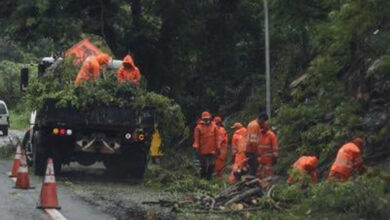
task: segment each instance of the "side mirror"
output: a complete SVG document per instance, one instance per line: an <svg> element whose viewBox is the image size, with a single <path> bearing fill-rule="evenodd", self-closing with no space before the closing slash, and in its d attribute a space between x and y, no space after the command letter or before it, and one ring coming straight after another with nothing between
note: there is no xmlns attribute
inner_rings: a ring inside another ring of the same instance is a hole
<svg viewBox="0 0 390 220"><path fill-rule="evenodd" d="M26 92L29 80L29 69L27 68L22 68L20 72L20 91L22 92Z"/></svg>

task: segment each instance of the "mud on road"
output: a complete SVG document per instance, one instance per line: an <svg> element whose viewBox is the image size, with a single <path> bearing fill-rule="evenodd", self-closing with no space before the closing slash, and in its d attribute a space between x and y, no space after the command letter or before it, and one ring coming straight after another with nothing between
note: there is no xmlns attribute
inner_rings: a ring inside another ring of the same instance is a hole
<svg viewBox="0 0 390 220"><path fill-rule="evenodd" d="M174 200L175 196L169 193L154 190L145 186L142 180L113 177L107 173L103 165L99 163L89 167L82 166L72 162L71 166L65 166L61 175L56 175L57 186L59 194L59 201L65 211L67 204L73 208L77 205L71 203L76 200L81 209L89 209L94 210L98 213L103 213L113 219L121 220L134 219L176 219L180 218L169 208L154 206L143 205L142 203L146 201ZM24 132L11 130L8 136L0 136L0 150L1 170L5 172L11 166L16 147L16 143L23 138ZM40 182L40 178L32 176L32 181ZM89 219L86 215L82 219ZM68 195L60 195L65 192ZM32 209L30 207L25 209Z"/></svg>

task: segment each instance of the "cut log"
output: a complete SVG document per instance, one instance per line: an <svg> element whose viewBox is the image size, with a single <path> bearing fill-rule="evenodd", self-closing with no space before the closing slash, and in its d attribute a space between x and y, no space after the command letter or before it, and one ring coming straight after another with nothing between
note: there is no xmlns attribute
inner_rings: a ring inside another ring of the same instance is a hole
<svg viewBox="0 0 390 220"><path fill-rule="evenodd" d="M226 206L233 203L241 201L244 199L247 199L249 197L262 193L262 189L260 187L257 187L250 189L246 191L241 194L236 196L229 200L224 204Z"/></svg>

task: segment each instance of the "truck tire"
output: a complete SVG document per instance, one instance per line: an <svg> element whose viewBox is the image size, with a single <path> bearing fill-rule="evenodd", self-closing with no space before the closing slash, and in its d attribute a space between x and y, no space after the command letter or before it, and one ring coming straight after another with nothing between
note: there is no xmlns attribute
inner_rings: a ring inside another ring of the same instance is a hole
<svg viewBox="0 0 390 220"><path fill-rule="evenodd" d="M129 167L128 167L130 175L136 178L141 179L143 178L146 168L147 162L147 155L146 153L142 151L138 151L137 153L132 153L131 163L129 163Z"/></svg>
<svg viewBox="0 0 390 220"><path fill-rule="evenodd" d="M8 136L8 128L4 128L3 131L3 136Z"/></svg>
<svg viewBox="0 0 390 220"><path fill-rule="evenodd" d="M47 150L46 150L44 145L45 141L45 135L38 131L34 136L33 147L33 164L34 174L40 176L44 175L45 173L46 166L48 155Z"/></svg>
<svg viewBox="0 0 390 220"><path fill-rule="evenodd" d="M146 169L147 161L147 155L144 150L134 146L131 150L124 152L120 155L114 155L110 157L103 161L104 166L106 167L109 173L119 176L127 176L129 175L135 178L139 178L139 179L143 178Z"/></svg>

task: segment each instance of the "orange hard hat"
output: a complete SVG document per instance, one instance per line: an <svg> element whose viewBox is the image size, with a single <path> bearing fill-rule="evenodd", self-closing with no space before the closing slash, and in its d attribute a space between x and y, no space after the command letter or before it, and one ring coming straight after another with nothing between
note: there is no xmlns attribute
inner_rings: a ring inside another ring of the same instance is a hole
<svg viewBox="0 0 390 220"><path fill-rule="evenodd" d="M218 123L222 123L222 118L218 116L217 115L214 119L214 122L218 124Z"/></svg>
<svg viewBox="0 0 390 220"><path fill-rule="evenodd" d="M100 65L104 65L109 63L110 59L110 56L106 54L101 54L97 56L97 61L98 61Z"/></svg>
<svg viewBox="0 0 390 220"><path fill-rule="evenodd" d="M239 122L237 122L233 124L234 125L230 127L233 129L238 129L243 127L243 125Z"/></svg>
<svg viewBox="0 0 390 220"><path fill-rule="evenodd" d="M206 112L202 112L201 117L201 119L211 119L212 117L212 116L209 112L205 111Z"/></svg>

